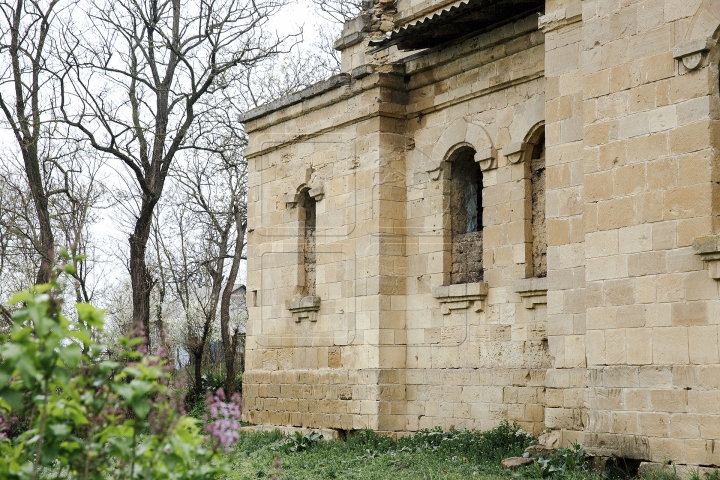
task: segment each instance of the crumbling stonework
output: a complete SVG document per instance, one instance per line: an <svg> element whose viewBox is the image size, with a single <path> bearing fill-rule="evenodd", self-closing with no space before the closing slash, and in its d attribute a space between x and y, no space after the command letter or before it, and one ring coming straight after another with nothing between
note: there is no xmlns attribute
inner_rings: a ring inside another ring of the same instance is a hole
<svg viewBox="0 0 720 480"><path fill-rule="evenodd" d="M304 285L302 297L316 296L316 202L314 198L310 196L307 190L303 193L302 204L302 210L304 218L303 223L303 256L304 278Z"/></svg>
<svg viewBox="0 0 720 480"><path fill-rule="evenodd" d="M531 188L532 210L531 217L532 239L532 257L533 277L538 278L546 277L547 273L547 232L545 216L546 202L545 145L544 136L541 141L533 150L530 162L531 178Z"/></svg>
<svg viewBox="0 0 720 480"><path fill-rule="evenodd" d="M349 22L338 44L343 56L343 74L244 116L249 139L248 289L259 293L250 308L244 381L245 419L256 424L407 432L436 426L487 429L506 418L537 434L547 429L558 444L579 441L593 454L699 466L720 465L720 392L720 214L720 73L720 6L714 1L507 0L502 2L426 0L397 0L391 34L371 41L364 21ZM318 192L316 211L315 297L296 298L304 273L304 231L295 194L305 187ZM454 185L453 160L468 151L481 172L479 231L470 233L462 216L467 190ZM541 151L533 152L544 128L544 181ZM475 262L468 270L454 267L462 256Z"/></svg>

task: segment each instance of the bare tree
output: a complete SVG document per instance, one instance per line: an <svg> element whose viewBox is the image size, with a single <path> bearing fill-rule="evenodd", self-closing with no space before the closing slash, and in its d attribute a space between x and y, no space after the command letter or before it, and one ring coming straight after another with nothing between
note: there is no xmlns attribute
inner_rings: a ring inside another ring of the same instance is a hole
<svg viewBox="0 0 720 480"><path fill-rule="evenodd" d="M64 119L84 134L94 148L121 163L132 180L132 187L139 201L129 239L130 248L129 263L133 296L133 321L143 326L146 338L150 337L150 297L153 281L146 259L154 209L162 196L168 174L176 158L187 150L220 151L237 149L238 144L212 142L207 132L217 127L212 117L215 94L228 87L227 77L235 70L248 68L275 55L283 43L282 39L270 37L260 29L285 0L197 0L185 2L178 0L109 0L104 3L93 3L88 16L89 30L80 38L70 30L66 31L65 61L69 68L61 77ZM87 47L86 38L96 39Z"/></svg>
<svg viewBox="0 0 720 480"><path fill-rule="evenodd" d="M220 325L226 361L230 358L233 363L228 371L233 381L225 382L234 386L235 372L235 353L228 351L233 344L237 350L241 325L231 325L229 303L238 272L244 246L246 171L244 159L235 155L224 157L197 155L179 168L173 169L171 179L173 187L161 205L163 214L159 216L152 240L159 255L157 262L164 273L161 277L167 281L174 298L182 306L185 326L185 345L191 358L193 385L192 397L202 396L202 373L203 361L209 340L214 335L220 306Z"/></svg>
<svg viewBox="0 0 720 480"><path fill-rule="evenodd" d="M315 5L324 16L330 20L341 24L358 16L363 9L364 3L372 3L372 0L312 0Z"/></svg>
<svg viewBox="0 0 720 480"><path fill-rule="evenodd" d="M53 30L63 6L59 0L16 0L12 2L0 2L0 109L17 143L23 163L23 168L33 203L35 220L38 227L38 237L35 245L40 261L35 279L36 283L45 283L49 277L53 260L55 241L49 206L50 197L68 192L66 188L51 189L48 184L49 177L46 173L47 168L63 169L59 161L64 155L64 147L48 142L47 130L54 128L49 123L54 122L52 102L53 90L53 76L50 68Z"/></svg>

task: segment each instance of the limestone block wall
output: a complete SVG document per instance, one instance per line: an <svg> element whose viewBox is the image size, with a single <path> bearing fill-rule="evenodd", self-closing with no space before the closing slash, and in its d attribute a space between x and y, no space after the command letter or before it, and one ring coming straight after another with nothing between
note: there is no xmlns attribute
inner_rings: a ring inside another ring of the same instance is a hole
<svg viewBox="0 0 720 480"><path fill-rule="evenodd" d="M700 465L720 465L720 379L720 255L720 73L720 4L712 0L547 0L545 15L524 18L449 46L412 54L391 49L370 55L362 42L347 47L345 74L248 116L250 173L248 293L250 316L244 389L247 421L266 424L405 432L435 426L486 429L507 418L536 434L549 427L563 441L583 442L592 453ZM453 283L453 160L470 152L482 171L482 282ZM545 149L546 278L534 278L533 252L540 251L534 239L532 161ZM305 240L299 198L306 193L316 199L315 296L308 296ZM398 0L394 19L398 25L453 3L439 0Z"/></svg>
<svg viewBox="0 0 720 480"><path fill-rule="evenodd" d="M398 89L403 77L377 74L360 80L343 77L325 86L325 91L313 92L307 99L245 123L252 139L245 153L250 163L249 253L248 280L250 317L244 385L247 420L257 423L354 429L404 430L402 377L405 364L405 335L404 312L392 312L386 307L392 296L404 292L404 242L397 238L404 230L404 159L405 137L386 132L401 131L394 124L404 97ZM301 196L306 192L316 198L314 296L308 295L305 244Z"/></svg>
<svg viewBox="0 0 720 480"><path fill-rule="evenodd" d="M563 441L583 441L581 433L586 423L584 395L586 383L586 289L584 185L583 138L583 94L584 88L581 61L582 27L580 2L560 2L546 5L546 16L541 18L541 27L545 33L546 165L546 220L548 241L547 260L548 341L552 364L546 375L546 427L560 433Z"/></svg>
<svg viewBox="0 0 720 480"><path fill-rule="evenodd" d="M714 31L703 32L703 43L720 25L720 18L704 7L717 2L673 2L653 1L623 5L605 0L583 2L581 58L583 89L584 140L583 145L587 330L586 341L587 374L585 442L599 452L619 452L623 455L657 461L670 458L679 463L718 464L720 460L713 446L720 435L715 374L718 370L718 282L711 277L691 246L693 238L717 232L716 212L718 204L717 164L718 130L718 93L717 54L712 55L708 66L691 71L673 58L674 48L694 35L693 26L715 17Z"/></svg>
<svg viewBox="0 0 720 480"><path fill-rule="evenodd" d="M482 35L459 45L451 56L441 51L406 63L406 72L410 74L408 101L408 134L415 148L407 153L407 253L408 259L407 318L408 358L407 362L408 420L411 430L434 426L490 429L505 417L519 422L526 430L540 433L544 428L545 370L550 364L546 337L547 317L544 303L527 309L514 288L515 282L527 278L531 242L529 196L530 168L525 158L507 158L512 144L519 144L544 124L544 45L536 17L521 20L509 28ZM471 146L479 155L491 157L482 162L483 254L484 280L490 288L481 310L474 306L443 311L433 291L452 282L449 274L452 270L451 233L453 216L451 166L452 153L463 146Z"/></svg>

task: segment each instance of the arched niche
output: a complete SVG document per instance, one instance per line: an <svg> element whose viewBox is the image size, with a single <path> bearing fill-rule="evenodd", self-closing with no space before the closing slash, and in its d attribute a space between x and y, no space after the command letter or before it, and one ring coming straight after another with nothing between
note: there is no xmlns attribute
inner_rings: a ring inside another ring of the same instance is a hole
<svg viewBox="0 0 720 480"><path fill-rule="evenodd" d="M490 137L483 127L474 123L469 122L464 118L459 118L450 124L444 131L437 142L433 150L432 157L432 161L436 163L435 169L440 168L440 162L448 160L453 153L463 148L471 148L475 151L474 159L480 166L481 170L485 171L496 166L496 152Z"/></svg>

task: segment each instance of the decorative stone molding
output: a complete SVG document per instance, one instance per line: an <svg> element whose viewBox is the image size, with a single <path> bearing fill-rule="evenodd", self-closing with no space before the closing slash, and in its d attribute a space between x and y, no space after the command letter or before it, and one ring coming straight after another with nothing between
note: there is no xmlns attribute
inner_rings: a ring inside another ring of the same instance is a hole
<svg viewBox="0 0 720 480"><path fill-rule="evenodd" d="M484 310L484 305L488 290L488 282L482 282L476 283L460 284L436 287L433 291L433 296L439 301L443 315L448 315L454 310L462 310L470 308L475 312L479 312Z"/></svg>
<svg viewBox="0 0 720 480"><path fill-rule="evenodd" d="M520 162L527 147L527 144L524 142L517 142L509 144L508 147L502 149L503 153L511 164L516 164Z"/></svg>
<svg viewBox="0 0 720 480"><path fill-rule="evenodd" d="M289 193L284 196L284 198L285 202L288 209L294 208L296 207L298 203L300 198L300 194L298 193Z"/></svg>
<svg viewBox="0 0 720 480"><path fill-rule="evenodd" d="M459 118L450 124L443 132L432 151L429 162L424 169L428 173L435 172L439 169L442 161L447 161L459 147L470 147L475 150L475 161L479 163L482 170L487 170L496 166L496 150L489 135L483 126L472 122L470 118ZM439 178L439 171L437 177Z"/></svg>
<svg viewBox="0 0 720 480"><path fill-rule="evenodd" d="M296 208L300 200L301 194L300 192L296 193L289 193L284 196L285 202L288 209ZM321 201L324 197L324 188L321 184L320 186L313 188L309 189L308 195L312 197L317 201Z"/></svg>
<svg viewBox="0 0 720 480"><path fill-rule="evenodd" d="M310 189L308 193L310 197L312 197L317 201L319 201L323 199L324 195L324 188L321 184L320 186L313 188Z"/></svg>
<svg viewBox="0 0 720 480"><path fill-rule="evenodd" d="M307 297L304 297L292 299L286 301L286 308L292 313L294 321L297 323L303 319L307 319L313 322L317 321L317 312L319 311L321 299L315 296L311 296Z"/></svg>
<svg viewBox="0 0 720 480"><path fill-rule="evenodd" d="M710 236L696 237L693 241L693 248L701 258L701 260L708 264L710 277L717 280L720 280L720 235Z"/></svg>
<svg viewBox="0 0 720 480"><path fill-rule="evenodd" d="M571 24L582 21L582 3L578 3L571 6L553 11L539 17L538 22L538 29L542 31L546 34L550 32Z"/></svg>
<svg viewBox="0 0 720 480"><path fill-rule="evenodd" d="M526 309L534 309L536 304L547 304L547 278L526 278L528 279L517 280L514 284L514 291L519 294Z"/></svg>
<svg viewBox="0 0 720 480"><path fill-rule="evenodd" d="M497 156L495 149L492 147L477 151L475 154L474 159L479 165L482 171L486 171L497 166L496 158Z"/></svg>
<svg viewBox="0 0 720 480"><path fill-rule="evenodd" d="M682 63L687 70L690 71L697 69L702 65L707 53L713 46L716 42L711 38L702 38L684 42L676 46L673 50L673 56L677 61Z"/></svg>

